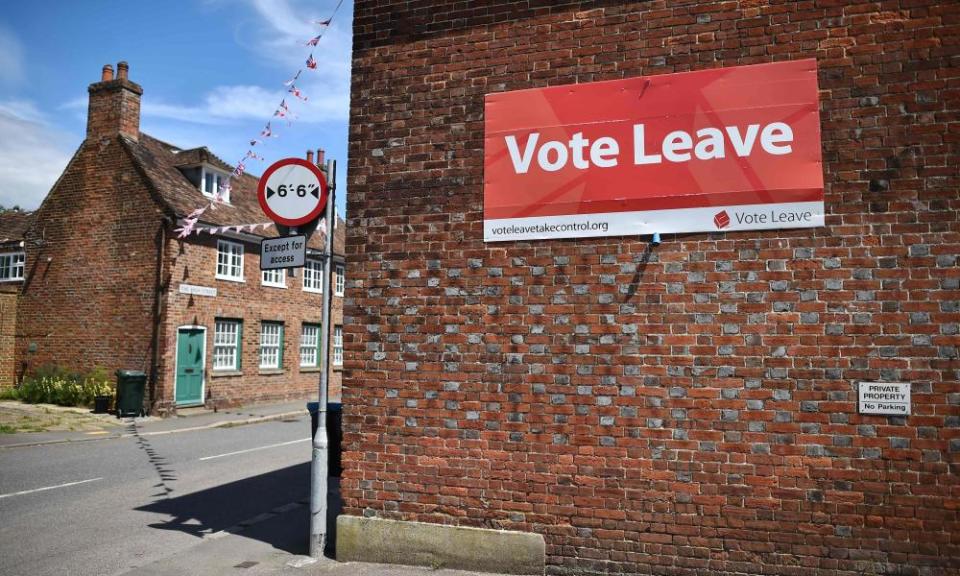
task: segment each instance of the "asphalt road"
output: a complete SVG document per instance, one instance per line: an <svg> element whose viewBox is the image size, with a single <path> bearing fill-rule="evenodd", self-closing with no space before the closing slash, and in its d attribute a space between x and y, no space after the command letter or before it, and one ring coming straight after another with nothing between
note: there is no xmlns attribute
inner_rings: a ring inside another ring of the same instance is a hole
<svg viewBox="0 0 960 576"><path fill-rule="evenodd" d="M113 575L176 554L198 544L205 535L229 528L274 509L309 498L310 467L309 417L290 422L278 421L236 427L58 445L0 449L0 575Z"/></svg>

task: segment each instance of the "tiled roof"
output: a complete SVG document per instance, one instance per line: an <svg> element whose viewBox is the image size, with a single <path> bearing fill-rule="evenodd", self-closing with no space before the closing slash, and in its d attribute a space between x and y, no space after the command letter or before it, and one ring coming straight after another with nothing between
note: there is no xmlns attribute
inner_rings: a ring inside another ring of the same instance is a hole
<svg viewBox="0 0 960 576"><path fill-rule="evenodd" d="M0 213L0 244L19 242L23 240L25 231L29 226L33 219L34 213L30 212L12 211L4 211ZM343 244L335 244L336 248ZM335 242L339 241L335 236Z"/></svg>
<svg viewBox="0 0 960 576"><path fill-rule="evenodd" d="M180 168L207 163L230 173L234 169L204 147L184 150L140 132L138 143L123 137L124 143L165 207L178 217L183 217L210 202L184 175ZM247 173L239 178L233 178L229 204L218 204L215 209L209 209L201 216L200 225L219 226L261 223L270 221L263 213L256 197L258 178ZM334 253L344 254L344 221L338 217L337 228L334 238ZM271 227L256 235L274 238L279 233ZM316 234L308 244L311 248L320 248Z"/></svg>

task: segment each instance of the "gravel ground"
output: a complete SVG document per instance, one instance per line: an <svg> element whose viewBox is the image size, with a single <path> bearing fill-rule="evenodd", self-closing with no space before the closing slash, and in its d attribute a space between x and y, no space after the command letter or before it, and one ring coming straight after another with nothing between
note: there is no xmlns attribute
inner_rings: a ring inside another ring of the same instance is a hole
<svg viewBox="0 0 960 576"><path fill-rule="evenodd" d="M93 414L90 409L81 407L64 407L47 404L27 404L16 401L0 401L0 432L5 433L59 431L71 431L94 432L114 429L122 424L115 416L108 414Z"/></svg>

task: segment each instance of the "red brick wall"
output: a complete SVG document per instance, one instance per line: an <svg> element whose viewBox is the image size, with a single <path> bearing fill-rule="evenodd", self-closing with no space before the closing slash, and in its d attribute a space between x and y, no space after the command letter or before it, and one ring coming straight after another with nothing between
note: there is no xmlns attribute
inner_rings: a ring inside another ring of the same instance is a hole
<svg viewBox="0 0 960 576"><path fill-rule="evenodd" d="M65 368L85 371L99 365L112 372L117 369L148 370L150 364L157 255L161 213L116 135L102 140L86 140L37 212L35 223L25 235L26 269L17 318L17 358L30 371L45 364L55 364ZM31 344L36 343L36 352L26 352Z"/></svg>
<svg viewBox="0 0 960 576"><path fill-rule="evenodd" d="M245 403L317 398L320 373L316 370L298 366L302 322L319 324L321 320L321 294L302 291L303 271L298 268L296 277L286 277L286 288L262 286L259 264L259 243L244 243L244 283L216 279L217 255L217 238L204 235L185 242L173 238L168 241L165 257L165 278L169 279L164 301L163 352L160 364L156 408L167 409L174 403L174 372L178 327L192 325L207 328L205 373L206 397L210 406L226 407ZM213 352L215 321L219 318L242 321L241 371L227 373L213 371ZM284 324L284 351L281 371L259 369L261 321L278 321ZM180 294L181 283L216 288L217 297ZM340 400L341 370L330 368L329 397L334 402ZM333 296L330 329L343 323L343 298Z"/></svg>
<svg viewBox="0 0 960 576"><path fill-rule="evenodd" d="M14 285L0 285L0 388L13 386L16 381L15 346L16 315L19 284Z"/></svg>
<svg viewBox="0 0 960 576"><path fill-rule="evenodd" d="M347 346L343 491L346 514L538 532L545 535L550 573L623 571L659 574L960 574L960 362L957 358L960 311L958 148L960 2L880 2L427 2L356 1L348 210ZM483 95L490 92L809 57L818 58L828 226L814 230L668 236L646 265L640 261L645 239L625 238L484 244L482 240ZM856 383L861 380L910 381L913 385L913 414L908 418L857 415Z"/></svg>

